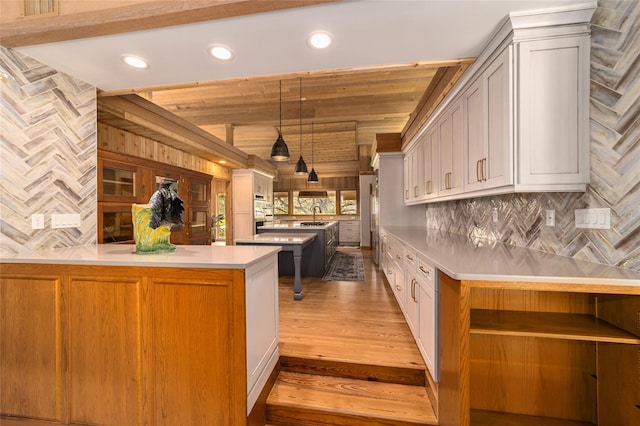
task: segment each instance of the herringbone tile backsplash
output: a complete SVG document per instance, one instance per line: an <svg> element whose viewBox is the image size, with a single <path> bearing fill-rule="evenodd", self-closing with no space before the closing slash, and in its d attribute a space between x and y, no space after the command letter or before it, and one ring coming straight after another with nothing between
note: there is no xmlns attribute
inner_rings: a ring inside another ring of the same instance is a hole
<svg viewBox="0 0 640 426"><path fill-rule="evenodd" d="M640 13L637 1L601 0L592 20L591 63L591 131L591 182L586 193L515 194L427 205L426 224L428 228L441 229L460 234L479 236L511 244L596 262L640 270L640 77ZM611 208L611 230L576 229L574 223L574 208ZM545 227L544 212L548 208L556 211L556 227ZM491 222L494 208L498 211L498 223Z"/></svg>
<svg viewBox="0 0 640 426"><path fill-rule="evenodd" d="M0 252L13 253L25 250L44 249L90 244L97 242L97 179L96 92L95 88L40 63L13 50L0 47L0 162ZM82 224L81 228L51 229L50 218L53 213L81 213ZM45 214L46 228L41 230L31 230L31 214Z"/></svg>

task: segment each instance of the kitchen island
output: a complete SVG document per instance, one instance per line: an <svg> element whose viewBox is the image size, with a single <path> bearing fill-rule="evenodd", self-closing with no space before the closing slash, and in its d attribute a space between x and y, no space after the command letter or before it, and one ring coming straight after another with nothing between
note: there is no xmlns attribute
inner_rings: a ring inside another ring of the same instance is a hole
<svg viewBox="0 0 640 426"><path fill-rule="evenodd" d="M178 246L174 253L135 254L133 245L112 244L0 256L2 271L0 308L2 421L2 425L79 424L101 424L106 425L247 424L249 419L263 417L264 404L257 403L278 361L278 303L276 257L280 247L256 246Z"/></svg>
<svg viewBox="0 0 640 426"><path fill-rule="evenodd" d="M297 221L258 227L257 232L259 234L269 233L290 234L312 233L316 234L316 238L313 243L306 248L304 254L301 265L301 272L302 276L323 277L331 259L336 250L339 239L338 221L312 222ZM284 252L279 255L279 275L294 276L295 272L294 263L291 253Z"/></svg>
<svg viewBox="0 0 640 426"><path fill-rule="evenodd" d="M236 245L265 245L278 246L282 249L281 254L287 252L291 252L293 256L294 266L294 286L293 288L295 300L302 300L302 294L301 265L303 250L313 242L316 238L316 233L294 233L290 234L282 233L266 233L254 235L252 238L242 239L235 239Z"/></svg>

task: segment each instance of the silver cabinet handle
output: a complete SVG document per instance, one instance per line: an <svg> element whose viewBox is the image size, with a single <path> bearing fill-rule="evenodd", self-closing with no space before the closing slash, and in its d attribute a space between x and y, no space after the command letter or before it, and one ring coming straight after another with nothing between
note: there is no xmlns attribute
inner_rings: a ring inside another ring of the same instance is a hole
<svg viewBox="0 0 640 426"><path fill-rule="evenodd" d="M419 266L419 268L422 272L428 276L430 275L430 271L428 270L426 270L422 267L424 266Z"/></svg>
<svg viewBox="0 0 640 426"><path fill-rule="evenodd" d="M407 254L406 256L408 260L413 261L414 259L411 255Z"/></svg>

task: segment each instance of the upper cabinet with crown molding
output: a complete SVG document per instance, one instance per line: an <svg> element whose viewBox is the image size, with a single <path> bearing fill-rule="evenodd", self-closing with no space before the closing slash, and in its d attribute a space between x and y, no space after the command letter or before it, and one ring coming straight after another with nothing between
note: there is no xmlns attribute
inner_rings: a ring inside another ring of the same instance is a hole
<svg viewBox="0 0 640 426"><path fill-rule="evenodd" d="M479 57L413 139L406 144L403 150L409 158L405 163L405 205L516 192L584 191L590 179L589 148L589 81L590 37L589 22L596 3L577 6L510 15Z"/></svg>

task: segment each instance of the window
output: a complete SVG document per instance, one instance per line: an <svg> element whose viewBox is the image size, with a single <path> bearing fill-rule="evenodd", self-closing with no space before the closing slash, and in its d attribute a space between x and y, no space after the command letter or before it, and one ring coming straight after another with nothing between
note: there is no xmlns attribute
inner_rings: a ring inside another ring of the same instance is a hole
<svg viewBox="0 0 640 426"><path fill-rule="evenodd" d="M293 215L312 215L314 206L319 206L321 214L336 214L336 191L327 191L328 197L324 198L303 198L299 197L299 191L293 191Z"/></svg>
<svg viewBox="0 0 640 426"><path fill-rule="evenodd" d="M357 215L357 190L340 190L340 215Z"/></svg>
<svg viewBox="0 0 640 426"><path fill-rule="evenodd" d="M273 215L289 215L289 192L274 192Z"/></svg>

